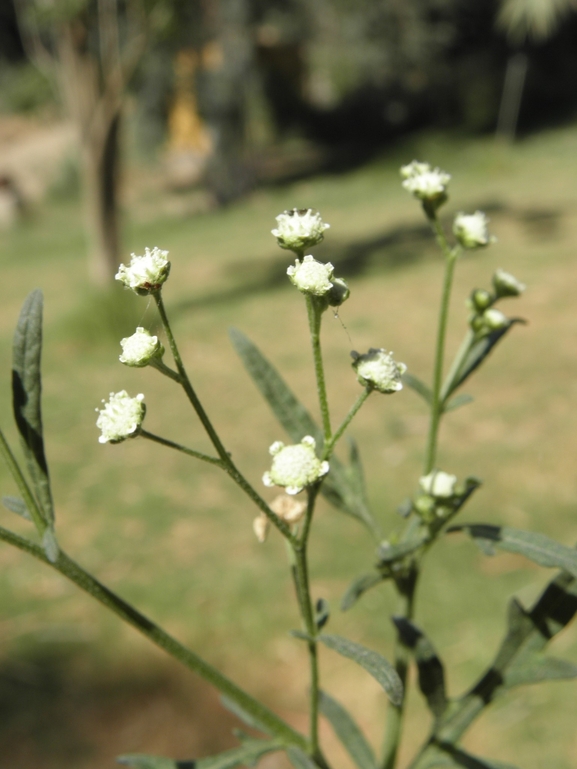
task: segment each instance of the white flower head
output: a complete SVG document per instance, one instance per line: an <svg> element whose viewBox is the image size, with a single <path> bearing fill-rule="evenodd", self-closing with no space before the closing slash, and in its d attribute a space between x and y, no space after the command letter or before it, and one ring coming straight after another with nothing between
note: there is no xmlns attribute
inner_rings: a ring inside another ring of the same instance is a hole
<svg viewBox="0 0 577 769"><path fill-rule="evenodd" d="M334 268L331 263L323 263L316 261L312 255L304 256L302 263L297 259L294 266L288 266L287 273L292 283L303 293L320 297L327 296L333 287L332 281Z"/></svg>
<svg viewBox="0 0 577 769"><path fill-rule="evenodd" d="M262 480L265 486L270 487L276 485L285 488L287 494L293 495L299 493L302 489L315 483L329 472L329 463L318 459L315 452L316 442L312 436L305 436L299 444L286 446L282 442L278 441L272 444L269 451L273 457L271 470L264 473Z"/></svg>
<svg viewBox="0 0 577 769"><path fill-rule="evenodd" d="M264 543L267 537L270 526L270 522L267 516L263 513L260 513L253 521L253 530L257 539L259 543Z"/></svg>
<svg viewBox="0 0 577 769"><path fill-rule="evenodd" d="M119 357L120 362L128 366L135 367L143 367L149 364L153 358L162 356L164 352L164 347L159 341L157 336L152 335L142 327L137 327L135 333L131 336L121 340L122 353Z"/></svg>
<svg viewBox="0 0 577 769"><path fill-rule="evenodd" d="M294 208L283 213L275 218L279 226L271 231L281 248L300 252L304 249L320 243L324 237L324 231L331 226L321 220L320 214L312 209L298 209Z"/></svg>
<svg viewBox="0 0 577 769"><path fill-rule="evenodd" d="M506 327L510 324L509 318L499 310L494 308L489 308L483 313L482 318L483 324L488 330L492 331L502 329Z"/></svg>
<svg viewBox="0 0 577 769"><path fill-rule="evenodd" d="M417 161L413 161L409 164L402 167L400 171L403 178L402 186L420 200L440 205L447 199L447 186L452 176L438 168L433 169L428 163L422 163Z"/></svg>
<svg viewBox="0 0 577 769"><path fill-rule="evenodd" d="M370 348L368 353L361 355L354 351L350 354L354 360L352 365L357 374L358 381L366 387L370 387L382 393L393 393L401 390L403 386L401 379L402 375L408 369L404 363L397 363L393 358L393 354L382 348Z"/></svg>
<svg viewBox="0 0 577 769"><path fill-rule="evenodd" d="M517 280L514 276L502 269L497 269L493 276L493 285L498 298L518 296L523 293L526 288L526 285Z"/></svg>
<svg viewBox="0 0 577 769"><path fill-rule="evenodd" d="M466 214L462 212L458 213L454 220L453 229L453 233L463 248L468 249L472 249L486 246L495 241L494 237L489 235L488 228L488 220L485 214L481 211L477 211L473 214Z"/></svg>
<svg viewBox="0 0 577 769"><path fill-rule="evenodd" d="M457 481L457 477L439 470L434 470L427 475L420 478L419 483L422 490L427 494L437 499L447 499L453 497L455 493L455 488Z"/></svg>
<svg viewBox="0 0 577 769"><path fill-rule="evenodd" d="M155 247L151 250L145 247L145 253L142 257L131 253L131 261L129 266L121 264L115 278L140 295L147 295L159 290L168 277L170 270L170 263L167 258L169 252Z"/></svg>
<svg viewBox="0 0 577 769"><path fill-rule="evenodd" d="M102 434L99 438L99 443L118 443L130 437L135 437L140 430L145 414L144 394L140 394L132 399L125 390L117 393L111 393L108 402L103 401L105 407L100 410L96 425L100 429Z"/></svg>

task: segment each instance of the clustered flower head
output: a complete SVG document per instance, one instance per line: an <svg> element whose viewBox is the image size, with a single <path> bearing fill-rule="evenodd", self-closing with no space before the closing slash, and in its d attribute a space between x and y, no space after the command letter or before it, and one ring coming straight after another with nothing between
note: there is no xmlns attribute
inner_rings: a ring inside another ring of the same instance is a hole
<svg viewBox="0 0 577 769"><path fill-rule="evenodd" d="M319 262L311 255L304 256L302 263L296 258L294 266L288 266L287 273L292 283L303 293L319 297L323 297L327 296L333 287L333 276L334 268L332 264Z"/></svg>
<svg viewBox="0 0 577 769"><path fill-rule="evenodd" d="M497 269L493 276L493 285L497 298L510 297L520 296L526 288L526 285L522 283L512 275L502 269Z"/></svg>
<svg viewBox="0 0 577 769"><path fill-rule="evenodd" d="M312 209L298 209L294 208L283 213L275 218L279 226L271 231L281 248L300 252L304 249L320 243L324 237L324 231L331 226L321 220L320 214Z"/></svg>
<svg viewBox="0 0 577 769"><path fill-rule="evenodd" d="M400 391L403 387L401 376L408 370L404 363L397 363L393 358L393 353L381 348L370 348L368 353L361 355L355 351L350 352L353 359L353 367L356 372L358 380L363 386L372 388L382 393L388 394Z"/></svg>
<svg viewBox="0 0 577 769"><path fill-rule="evenodd" d="M399 170L403 179L402 186L417 198L425 202L432 204L436 208L440 206L447 198L447 186L452 176L438 168L433 169L428 163L424 163L414 160L409 164L404 166Z"/></svg>
<svg viewBox="0 0 577 769"><path fill-rule="evenodd" d="M170 263L167 258L169 252L155 247L151 250L147 247L143 256L132 254L129 266L121 264L115 278L140 295L146 295L159 291L163 283L167 280L170 270Z"/></svg>
<svg viewBox="0 0 577 769"><path fill-rule="evenodd" d="M121 340L122 353L119 357L120 362L132 367L143 367L149 364L154 358L158 358L162 356L164 352L164 347L159 341L157 336L152 335L142 327L137 327L135 333L131 336Z"/></svg>
<svg viewBox="0 0 577 769"><path fill-rule="evenodd" d="M125 390L115 393L111 393L108 402L102 401L105 405L100 411L95 425L101 430L100 443L118 443L130 437L135 437L140 430L145 414L144 394L139 394L135 397L130 397Z"/></svg>
<svg viewBox="0 0 577 769"><path fill-rule="evenodd" d="M423 492L436 499L448 499L454 496L457 480L456 476L447 473L439 470L434 470L427 475L420 477L419 484Z"/></svg>
<svg viewBox="0 0 577 769"><path fill-rule="evenodd" d="M466 214L462 212L458 213L454 220L453 229L453 233L463 248L468 249L473 249L487 246L496 239L488 234L488 220L485 214L481 211L477 211L473 214Z"/></svg>
<svg viewBox="0 0 577 769"><path fill-rule="evenodd" d="M270 487L276 485L285 488L287 494L293 495L299 493L302 489L315 483L329 472L329 463L318 459L315 452L316 442L312 436L305 436L299 444L286 446L282 442L278 441L272 444L269 450L274 459L270 471L265 472L262 479L265 486Z"/></svg>

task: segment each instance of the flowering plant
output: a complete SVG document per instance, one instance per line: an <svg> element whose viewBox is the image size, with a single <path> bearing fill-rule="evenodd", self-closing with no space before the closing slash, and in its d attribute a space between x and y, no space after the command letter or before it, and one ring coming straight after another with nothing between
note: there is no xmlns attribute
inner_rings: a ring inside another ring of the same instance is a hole
<svg viewBox="0 0 577 769"><path fill-rule="evenodd" d="M14 337L13 390L14 413L26 461L23 469L0 431L0 449L22 496L2 498L6 508L33 523L38 542L0 526L0 540L27 552L65 576L183 664L213 684L223 694L223 703L260 736L239 734L240 746L224 753L198 760L199 769L228 769L243 764L252 765L267 753L284 750L295 769L329 769L319 737L319 716L325 716L358 769L394 769L398 764L411 666L416 668L419 688L431 713L431 728L423 744L417 747L409 769L450 768L505 769L499 762L470 755L459 743L464 733L489 704L512 687L545 680L577 677L576 665L544 655L546 644L572 620L577 610L577 551L540 534L492 524L457 524L453 521L481 483L474 475L462 479L438 466L439 428L447 413L471 401L459 390L521 319L507 316L495 303L521 295L525 286L501 268L494 274L491 289L474 289L468 301L469 315L462 343L449 366L445 367L445 343L453 276L462 250L488 246L493 242L484 213L458 214L452 229L457 242L452 246L437 213L448 198L449 174L415 160L402 168L403 186L420 202L441 250L445 266L430 386L416 376L383 347L370 348L366 353L353 352L353 372L362 390L338 426L334 426L327 396L321 341L322 320L329 307L338 307L349 298L349 288L330 263L323 264L304 252L321 241L328 226L312 209L294 209L279 216L274 234L281 248L295 252L296 262L287 268L288 278L304 298L310 332L320 420L319 425L256 346L238 330L231 332L232 343L248 371L290 438L290 445L277 440L269 449L272 460L266 460L263 446L262 488L253 486L236 465L191 382L172 331L163 296L170 269L167 252L155 248L121 266L116 277L131 290L154 299L174 366L164 363L161 341L141 327L122 341L121 363L135 367L151 366L181 387L213 446L210 454L146 431L144 395L131 396L124 390L112 394L97 417L101 443L117 443L128 438L144 438L221 469L245 494L258 513L252 524L258 541L263 543L274 527L284 539L303 626L292 635L307 648L309 670L309 729L305 735L98 581L61 549L57 541L53 498L44 447L41 410L42 295L36 290L26 299ZM501 550L523 555L539 565L559 570L529 610L512 600L504 638L491 664L462 696L449 696L445 682L445 667L430 638L415 620L420 577L433 544L456 531L468 535L489 555ZM331 608L324 599L313 601L309 573L309 543L319 495L360 522L375 536L376 552L367 553L368 571L352 582L342 599L341 610L348 611L369 591L388 585L399 597L400 609L393 619L396 637L393 661L351 639L325 632ZM399 506L400 523L385 539L368 503L358 449L353 442L348 464L335 457L335 448L368 398L374 393L399 396L404 387L414 390L426 403L430 417L421 477L416 479L412 496ZM359 665L377 680L390 702L382 753L378 758L346 707L320 688L319 647L325 647ZM139 769L185 769L191 762L134 753L120 757L120 762ZM267 487L280 487L285 492L266 502Z"/></svg>

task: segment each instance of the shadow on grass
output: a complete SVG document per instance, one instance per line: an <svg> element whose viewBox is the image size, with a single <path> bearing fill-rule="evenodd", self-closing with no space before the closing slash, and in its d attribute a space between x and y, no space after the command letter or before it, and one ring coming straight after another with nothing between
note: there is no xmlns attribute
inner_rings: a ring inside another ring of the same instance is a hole
<svg viewBox="0 0 577 769"><path fill-rule="evenodd" d="M153 665L103 671L89 648L36 648L21 656L0 660L0 763L5 769L61 769L65 766L71 769L101 769L115 766L116 755L131 752L153 753L183 759L212 754L236 744L231 730L240 723L220 705L217 694L203 682L175 665L154 661Z"/></svg>

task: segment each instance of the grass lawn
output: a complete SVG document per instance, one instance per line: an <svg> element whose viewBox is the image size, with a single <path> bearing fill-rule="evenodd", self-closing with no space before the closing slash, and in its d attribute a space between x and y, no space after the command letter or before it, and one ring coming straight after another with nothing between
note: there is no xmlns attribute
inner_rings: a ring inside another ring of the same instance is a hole
<svg viewBox="0 0 577 769"><path fill-rule="evenodd" d="M317 207L332 227L314 256L333 262L352 290L337 319L327 312L323 340L333 421L340 421L360 391L350 366L349 350L385 346L415 374L429 381L442 265L418 206L399 185L398 166L418 156L453 173L446 222L458 211L486 210L499 243L463 257L457 268L448 349L455 350L466 327L465 300L473 287L488 287L493 270L503 267L529 285L524 297L501 304L504 311L527 318L529 325L516 327L466 389L476 400L445 418L439 464L450 473L479 475L485 482L462 514L462 520L495 522L541 531L569 545L577 540L575 449L577 383L575 288L577 281L577 125L528 138L509 149L484 141L425 135L360 170L260 191L229 209L186 219L139 217L137 207L126 227L126 254L156 245L171 251L172 272L163 294L192 380L237 464L256 486L269 463L268 445L285 437L243 369L227 338L227 328L237 325L260 346L315 415L317 411L304 302L285 277L289 256L277 248L270 233L276 213L295 205ZM107 297L87 289L80 211L76 202L53 202L0 239L0 359L5 376L0 393L0 421L16 446L10 413L9 380L11 336L24 296L37 286L45 293L44 422L62 547L96 576L305 730L306 652L287 632L299 624L281 539L274 533L260 546L251 531L254 512L246 498L219 471L143 440L99 446L94 410L112 390L146 393L146 429L203 451L209 446L178 387L152 370L130 370L118 364L119 338L156 322L153 303L117 288ZM11 757L10 769L107 768L119 752L137 751L186 756L231 745L230 723L212 694L50 570L3 544L0 548L0 700L0 750ZM515 556L486 557L461 536L441 540L426 563L416 615L446 662L450 694L459 694L489 662L502 634L508 598L513 594L529 605L551 574ZM470 731L463 744L474 753L510 762L523 769L570 769L577 764L574 682L519 689L496 703ZM373 564L375 544L359 524L321 503L311 540L313 592L331 603L330 629L392 655L394 598L388 585L373 591L346 615L337 607L348 582ZM395 507L416 488L428 421L420 399L408 389L393 397L372 396L350 429L360 444L372 506L385 531L402 526ZM387 705L377 684L361 670L327 651L321 661L325 687L348 704L377 748ZM407 762L427 730L428 717L417 694L412 693L402 760ZM573 625L552 644L551 653L577 662L577 628ZM1 524L23 532L27 525L5 510ZM1 466L1 493L14 493L14 486ZM339 755L327 730L328 754ZM53 729L51 712L67 724Z"/></svg>

